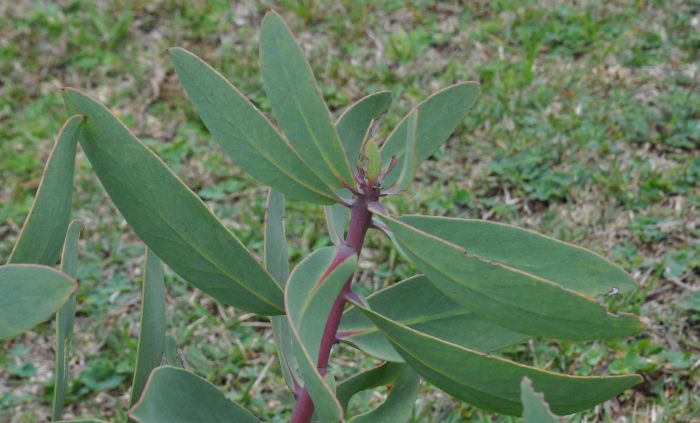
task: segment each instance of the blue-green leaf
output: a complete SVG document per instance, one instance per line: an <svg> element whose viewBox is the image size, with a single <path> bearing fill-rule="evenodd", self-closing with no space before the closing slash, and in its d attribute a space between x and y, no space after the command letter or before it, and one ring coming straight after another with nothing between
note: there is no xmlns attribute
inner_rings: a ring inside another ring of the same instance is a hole
<svg viewBox="0 0 700 423"><path fill-rule="evenodd" d="M535 391L530 378L524 377L520 385L521 391L521 401L523 405L523 418L525 423L560 423L561 421L549 411L549 406L544 399L544 395Z"/></svg>
<svg viewBox="0 0 700 423"><path fill-rule="evenodd" d="M225 395L213 385L204 379L190 372L180 368L169 366L161 366L152 372L141 398L130 410L129 417L140 423L188 422L217 422L256 423L260 422L255 416L240 406L227 399Z"/></svg>
<svg viewBox="0 0 700 423"><path fill-rule="evenodd" d="M145 270L142 291L141 314L136 363L133 379L130 406L136 403L140 396L152 370L162 363L165 347L165 327L166 323L165 306L165 290L163 268L160 260L150 249L146 249Z"/></svg>
<svg viewBox="0 0 700 423"><path fill-rule="evenodd" d="M417 164L417 125L419 117L419 113L418 109L414 109L407 117L405 146L401 169L400 173L393 192L401 192L407 189L414 177Z"/></svg>
<svg viewBox="0 0 700 423"><path fill-rule="evenodd" d="M69 223L72 198L74 167L78 137L84 116L76 115L71 117L65 122L47 162L32 206L10 256L8 263L32 263L48 265L54 265L58 260Z"/></svg>
<svg viewBox="0 0 700 423"><path fill-rule="evenodd" d="M260 60L262 68L263 85L272 105L274 116L290 142L302 159L327 185L338 189L346 186L355 187L355 182L343 146L334 126L328 109L322 97L310 67L289 29L278 14L269 11L263 20L260 38Z"/></svg>
<svg viewBox="0 0 700 423"><path fill-rule="evenodd" d="M470 224L461 219L441 220L452 229L441 234L451 239L446 240L412 225L416 222L436 222L435 218L406 218L396 219L382 214L382 219L391 230L393 238L410 261L444 294L482 318L514 331L535 336L580 340L604 339L637 334L642 326L637 316L626 314L612 315L593 298L571 289L561 283L510 265L494 258L502 251L512 252L509 247L499 250L484 250L472 244L464 246L459 244L462 235L469 233L461 226ZM559 263L550 263L551 268L559 268L555 273L574 279L579 276L567 271L566 266ZM573 251L568 263L574 269L577 250L568 248ZM530 256L538 254L546 258L547 250L526 253ZM478 240L483 245L492 245L486 236ZM606 262L599 258L598 262L602 265ZM552 252L552 257L559 253ZM513 243L520 242L514 238Z"/></svg>
<svg viewBox="0 0 700 423"><path fill-rule="evenodd" d="M340 382L337 387L337 397L344 410L348 408L348 404L353 396L362 391L391 384L399 375L405 365L386 361L380 365L362 372L357 373Z"/></svg>
<svg viewBox="0 0 700 423"><path fill-rule="evenodd" d="M166 165L99 102L75 90L69 89L64 92L64 99L70 108L86 116L80 136L80 143L98 177L112 200L132 228L157 255L177 273L194 285L223 303L262 315L283 314L283 291L273 278L232 233L211 213L207 207Z"/></svg>
<svg viewBox="0 0 700 423"><path fill-rule="evenodd" d="M43 265L21 264L0 265L0 339L12 337L32 328L38 324L46 320L55 312L64 305L77 288L77 284L73 278L57 270Z"/></svg>
<svg viewBox="0 0 700 423"><path fill-rule="evenodd" d="M373 121L377 119L380 115L386 112L391 103L392 95L391 91L381 91L366 96L349 106L341 115L336 122L335 126L342 142L350 165L353 166L359 158L362 145L367 136Z"/></svg>
<svg viewBox="0 0 700 423"><path fill-rule="evenodd" d="M386 177L385 186L389 186L397 180L403 165L408 127L408 116L415 110L419 110L419 117L417 127L416 163L420 164L438 149L464 119L479 95L479 84L475 82L462 82L446 88L433 94L413 109L396 127L382 147L381 154L386 166L393 155L397 157L397 167Z"/></svg>
<svg viewBox="0 0 700 423"><path fill-rule="evenodd" d="M65 304L58 310L56 320L56 351L54 377L54 393L52 407L52 417L54 421L60 420L62 416L68 380L68 369L69 355L73 332L75 315L76 303L75 295L71 295ZM69 224L61 256L61 271L71 277L75 278L77 273L78 255L78 242L82 226L79 221L75 220Z"/></svg>
<svg viewBox="0 0 700 423"><path fill-rule="evenodd" d="M477 316L467 308L452 300L435 287L425 276L419 275L397 283L387 288L377 291L367 298L369 306L378 313L418 331L467 348L482 352L490 352L526 341L530 336L509 330ZM344 314L338 333L340 339L350 343L370 354L381 359L399 362L404 361L369 318L356 308L351 307Z"/></svg>
<svg viewBox="0 0 700 423"><path fill-rule="evenodd" d="M356 416L349 420L349 423L374 423L378 422L395 423L404 423L408 421L412 414L418 391L420 384L420 377L408 365L403 365L395 380L392 381L389 392L385 401L376 408L366 413Z"/></svg>
<svg viewBox="0 0 700 423"><path fill-rule="evenodd" d="M274 190L270 190L266 205L264 247L265 266L279 284L284 287L288 279L289 267L289 262L284 223L285 215L285 199L284 195ZM290 389L294 392L298 385L298 379L296 359L293 352L294 338L286 316L273 316L271 319L273 334L285 381Z"/></svg>
<svg viewBox="0 0 700 423"><path fill-rule="evenodd" d="M353 274L357 261L356 255L350 249L338 250L333 247L324 247L314 252L297 266L290 275L285 292L287 315L295 340L295 353L305 387L311 396L317 412L324 421L335 422L342 419L343 411L336 397L332 386L317 369L317 359L324 329L331 310L344 285Z"/></svg>
<svg viewBox="0 0 700 423"><path fill-rule="evenodd" d="M520 384L523 377L527 376L543 391L555 413L564 415L584 410L604 401L641 382L642 378L637 375L627 375L603 377L587 377L562 375L526 366L495 356L468 349L417 331L379 314L354 301L354 305L369 317L409 365L431 384L457 398L488 410L511 415L521 415Z"/></svg>
<svg viewBox="0 0 700 423"><path fill-rule="evenodd" d="M194 106L206 126L232 160L258 180L286 194L289 198L323 204L328 204L336 200L335 192L320 180L294 149L279 133L259 110L223 76L195 55L181 48L173 48L171 52L174 67Z"/></svg>
<svg viewBox="0 0 700 423"><path fill-rule="evenodd" d="M350 215L348 208L340 204L336 204L331 206L324 206L324 215L330 239L333 244L337 246L342 245L345 240L345 234L348 226Z"/></svg>

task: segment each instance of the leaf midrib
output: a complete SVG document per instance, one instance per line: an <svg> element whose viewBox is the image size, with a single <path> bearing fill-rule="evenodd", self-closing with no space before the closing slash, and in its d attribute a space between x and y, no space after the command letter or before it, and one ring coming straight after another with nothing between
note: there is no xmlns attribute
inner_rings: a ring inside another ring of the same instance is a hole
<svg viewBox="0 0 700 423"><path fill-rule="evenodd" d="M274 157L258 147L256 143L242 131L238 131L249 146L250 146L281 172L297 183L302 187L325 198L327 198L335 202L337 199L322 191L319 191L311 185L307 185L304 180L291 173L279 164L278 161L274 160ZM214 110L216 110L217 114L225 120L236 129L237 126L229 117L218 109L213 101L210 100L210 96L204 93L203 96ZM298 157L302 163L304 163L298 152L282 141L285 145L289 148L290 152ZM185 71L191 79L192 74L186 70ZM309 167L305 168L315 175L315 174ZM251 107L255 107L253 105L249 103ZM275 132L274 127L271 131ZM245 98L244 101L249 102ZM326 186L325 182L322 181Z"/></svg>
<svg viewBox="0 0 700 423"><path fill-rule="evenodd" d="M545 317L551 317L550 315L538 313L535 311L523 308L517 304L506 303L491 295L485 293L476 288L465 285L453 276L442 271L438 268L430 265L428 260L422 255L415 252L417 251L409 246L407 242L401 244L430 268L450 280L457 285L463 288L481 295L489 299L502 306L515 308L525 313ZM557 316L558 319L577 324L580 324L580 320L572 319L565 316ZM535 281L538 280L523 271L523 275ZM472 256L471 257L477 260L481 260L478 257ZM494 265L506 269L502 265L494 264ZM585 301L590 301L585 298L581 299ZM564 287L560 287L563 291ZM556 283L550 282L554 285ZM613 315L612 318L617 317ZM597 305L595 302L593 305Z"/></svg>
<svg viewBox="0 0 700 423"><path fill-rule="evenodd" d="M302 119L304 126L312 141L323 158L325 163L333 175L335 177L340 181L345 181L345 177L340 174L339 170L335 168L335 165L331 162L324 149L322 149L317 139L315 132L310 130L311 127L304 109L301 105L297 96L293 95L291 97ZM289 71L285 66L281 66L282 72L287 86L292 86ZM337 134L334 138L335 138L340 146L344 157L345 154ZM349 170L350 168L346 157L343 158ZM280 48L279 44L274 43L278 51ZM335 131L335 127L331 123L330 126L333 131Z"/></svg>
<svg viewBox="0 0 700 423"><path fill-rule="evenodd" d="M141 201L142 204L153 213L160 217L163 222L184 241L184 244L188 245L209 263L239 286L253 295L263 302L271 306L275 309L280 310L276 305L268 300L256 291L248 287L238 278L231 274L220 266L217 261L212 258L207 254L203 254L201 250L189 241L189 237L184 237L180 231L176 227L171 224L170 220L145 202ZM102 147L100 143L94 141L93 145L105 152L114 159L114 163L119 166L124 170L116 156L109 150ZM233 237L233 242L239 244L239 246L245 250L238 240L236 240L227 228L221 225L223 229L227 232L229 236ZM173 174L172 175L186 190L190 190ZM190 192L195 199L200 201L197 196ZM255 261L249 253L248 254L253 261ZM278 285L274 284L282 292ZM146 151L152 154L152 152ZM125 174L129 174L127 171Z"/></svg>

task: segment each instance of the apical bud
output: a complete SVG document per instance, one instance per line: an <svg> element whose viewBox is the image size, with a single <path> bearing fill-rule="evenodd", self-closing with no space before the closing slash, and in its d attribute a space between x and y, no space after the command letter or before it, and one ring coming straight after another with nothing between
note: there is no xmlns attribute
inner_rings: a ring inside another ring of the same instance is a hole
<svg viewBox="0 0 700 423"><path fill-rule="evenodd" d="M367 166L366 173L368 180L375 180L379 177L381 166L381 158L379 148L376 142L370 139L366 141L365 147L364 154L367 160Z"/></svg>

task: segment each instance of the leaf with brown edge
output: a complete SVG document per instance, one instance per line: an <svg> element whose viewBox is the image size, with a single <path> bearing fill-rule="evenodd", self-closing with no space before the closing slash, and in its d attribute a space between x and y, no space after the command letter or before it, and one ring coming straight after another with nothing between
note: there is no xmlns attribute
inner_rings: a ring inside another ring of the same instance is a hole
<svg viewBox="0 0 700 423"><path fill-rule="evenodd" d="M220 302L262 315L275 315L284 313L282 290L272 277L237 238L221 222L208 208L154 153L132 134L105 106L86 95L71 89L65 89L64 98L69 108L87 117L80 134L80 143L100 181L113 202L136 233L159 258L185 279Z"/></svg>
<svg viewBox="0 0 700 423"><path fill-rule="evenodd" d="M417 331L381 315L351 299L350 301L369 317L409 365L427 381L456 398L484 409L510 415L521 415L520 382L527 375L546 396L554 412L563 415L582 411L606 400L643 381L639 375L627 375L603 377L581 376L571 376L554 373L523 365L498 357L465 348Z"/></svg>
<svg viewBox="0 0 700 423"><path fill-rule="evenodd" d="M270 11L264 16L260 38L260 61L262 70L263 86L271 102L273 113L279 125L301 158L319 177L324 183L334 188L355 187L355 181L341 141L333 123L326 104L321 95L310 66L288 27L277 13Z"/></svg>
<svg viewBox="0 0 700 423"><path fill-rule="evenodd" d="M65 122L45 166L40 183L31 208L9 258L8 263L32 263L50 265L55 265L59 257L69 223L73 191L73 181L77 143L79 134L84 117L80 115L73 115Z"/></svg>
<svg viewBox="0 0 700 423"><path fill-rule="evenodd" d="M343 410L335 395L334 389L316 367L323 333L330 312L345 283L353 275L357 260L354 250L347 248L324 247L315 251L298 265L290 275L285 292L285 300L288 320L296 341L294 345L296 358L305 387L312 399L317 413L325 421L336 422L343 418Z"/></svg>
<svg viewBox="0 0 700 423"><path fill-rule="evenodd" d="M0 339L5 339L20 334L49 319L51 315L64 305L77 288L77 282L69 276L48 266L31 264L9 264L0 267Z"/></svg>
<svg viewBox="0 0 700 423"><path fill-rule="evenodd" d="M411 225L411 218L394 218L384 214L381 210L376 210L392 233L392 238L411 262L445 295L464 306L478 316L508 329L533 336L578 340L606 339L634 335L640 331L641 323L636 316L625 314L613 315L594 299L551 280L467 250L459 245L436 236Z"/></svg>

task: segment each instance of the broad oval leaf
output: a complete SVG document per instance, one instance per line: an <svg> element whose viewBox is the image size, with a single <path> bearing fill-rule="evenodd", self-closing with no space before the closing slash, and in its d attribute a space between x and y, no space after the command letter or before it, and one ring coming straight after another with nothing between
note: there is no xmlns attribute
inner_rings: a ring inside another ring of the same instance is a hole
<svg viewBox="0 0 700 423"><path fill-rule="evenodd" d="M227 399L223 393L213 385L204 379L186 370L177 367L167 366L161 366L152 372L141 398L129 411L129 417L140 423L184 422L197 422L226 423L230 422L251 423L257 423L261 422L256 417L242 407Z"/></svg>
<svg viewBox="0 0 700 423"><path fill-rule="evenodd" d="M392 381L391 388L384 402L374 409L366 413L355 416L348 423L374 423L379 422L404 423L409 421L413 411L416 398L420 384L420 377L409 366L403 365L395 380Z"/></svg>
<svg viewBox="0 0 700 423"><path fill-rule="evenodd" d="M165 328L166 324L165 303L165 290L163 268L160 260L151 249L146 249L145 269L142 288L141 311L137 355L133 379L130 406L134 404L140 397L151 371L162 364L163 357L165 350Z"/></svg>
<svg viewBox="0 0 700 423"><path fill-rule="evenodd" d="M424 378L435 386L458 399L488 410L510 415L521 415L520 382L527 375L547 397L554 412L563 415L581 411L607 400L642 381L639 375L629 375L597 377L569 376L550 372L519 364L494 356L468 349L417 331L370 310L356 302L352 303L370 318L409 365Z"/></svg>
<svg viewBox="0 0 700 423"><path fill-rule="evenodd" d="M431 282L447 296L470 310L480 317L517 332L537 336L576 340L591 340L633 335L640 331L641 323L636 316L626 314L614 315L607 312L605 308L593 299L550 280L492 260L412 226L409 219L396 219L382 214L384 221L392 232L392 237L409 260L429 278Z"/></svg>
<svg viewBox="0 0 700 423"><path fill-rule="evenodd" d="M54 393L52 405L52 420L57 421L61 419L64 407L65 398L68 381L69 355L74 325L76 300L74 293L57 312L56 323L56 346L54 380ZM61 255L61 271L72 278L76 278L78 261L78 242L82 227L81 222L74 220L69 224Z"/></svg>
<svg viewBox="0 0 700 423"><path fill-rule="evenodd" d="M232 160L258 180L286 194L289 198L322 204L332 203L336 198L334 191L323 183L283 138L264 115L239 91L223 76L194 54L181 48L172 48L171 55L174 67L193 105L206 126Z"/></svg>
<svg viewBox="0 0 700 423"><path fill-rule="evenodd" d="M549 406L545 400L543 394L539 393L535 391L531 380L526 377L524 377L520 385L521 391L521 401L523 405L523 418L525 423L561 423L561 420L554 416L549 409Z"/></svg>
<svg viewBox="0 0 700 423"><path fill-rule="evenodd" d="M381 114L385 113L391 104L392 94L390 91L381 91L366 96L351 105L343 112L336 122L335 126L339 136L343 144L350 166L356 163L359 158L362 145L367 136L373 121L377 119Z"/></svg>
<svg viewBox="0 0 700 423"><path fill-rule="evenodd" d="M78 418L80 419L64 420L58 421L55 423L109 423L107 422L108 421L91 418Z"/></svg>
<svg viewBox="0 0 700 423"><path fill-rule="evenodd" d="M322 337L328 317L337 297L348 280L352 277L358 259L351 248L324 247L314 252L298 265L290 275L285 292L285 299L288 319L296 341L294 345L296 358L306 388L313 401L317 413L324 421L335 422L342 419L343 410L335 396L334 389L317 369L317 361Z"/></svg>
<svg viewBox="0 0 700 423"><path fill-rule="evenodd" d="M425 333L455 344L481 352L489 352L526 341L530 336L509 330L477 316L466 308L447 297L423 275L418 275L376 292L367 298L369 306L378 313L418 331ZM399 362L404 361L369 318L356 308L352 307L345 312L338 333L340 339L351 343L366 352L381 359Z"/></svg>
<svg viewBox="0 0 700 423"><path fill-rule="evenodd" d="M381 153L385 166L389 163L393 155L397 157L397 165L385 180L385 186L389 186L396 181L403 166L408 126L408 117L415 110L419 110L419 117L417 127L416 163L419 164L426 159L437 150L464 119L480 94L479 84L475 82L462 82L446 88L433 94L418 105L401 120L382 147Z"/></svg>
<svg viewBox="0 0 700 423"><path fill-rule="evenodd" d="M75 160L78 137L84 116L76 115L70 117L64 124L45 166L39 187L31 208L9 258L8 263L32 263L50 265L54 265L58 260L69 223L72 197Z"/></svg>
<svg viewBox="0 0 700 423"><path fill-rule="evenodd" d="M0 339L12 337L32 328L38 324L45 321L67 301L77 288L77 284L75 280L62 272L43 265L23 264L8 264L0 267Z"/></svg>
<svg viewBox="0 0 700 423"><path fill-rule="evenodd" d="M136 233L164 262L185 279L220 302L262 315L283 314L283 292L272 277L229 230L212 214L204 203L149 149L100 103L75 90L67 89L64 93L65 102L74 110L86 116L80 138L80 143L99 179L116 206Z"/></svg>
<svg viewBox="0 0 700 423"><path fill-rule="evenodd" d="M354 187L355 183L343 146L334 126L330 114L317 85L311 68L289 29L278 14L271 11L266 14L263 20L260 38L260 61L262 69L263 85L271 103L274 116L290 142L303 160L326 184L334 188Z"/></svg>

